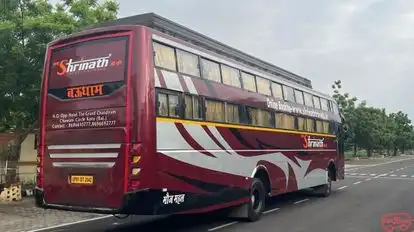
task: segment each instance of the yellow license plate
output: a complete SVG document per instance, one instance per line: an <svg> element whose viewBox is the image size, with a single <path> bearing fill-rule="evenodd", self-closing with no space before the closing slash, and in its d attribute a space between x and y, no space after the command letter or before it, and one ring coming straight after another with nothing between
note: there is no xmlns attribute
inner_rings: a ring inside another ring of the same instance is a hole
<svg viewBox="0 0 414 232"><path fill-rule="evenodd" d="M93 176L84 176L78 175L74 175L70 177L70 183L73 184L93 184L94 181Z"/></svg>

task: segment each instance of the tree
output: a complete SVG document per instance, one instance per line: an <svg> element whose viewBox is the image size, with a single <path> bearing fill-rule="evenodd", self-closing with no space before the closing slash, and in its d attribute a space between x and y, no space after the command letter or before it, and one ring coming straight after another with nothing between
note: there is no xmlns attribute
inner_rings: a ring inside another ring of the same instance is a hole
<svg viewBox="0 0 414 232"><path fill-rule="evenodd" d="M357 120L354 118L356 117L355 112L355 106L357 99L356 97L350 97L350 93L342 93L340 92L342 88L342 84L341 80L339 80L334 82L332 86L333 92L333 97L338 105L346 120L346 122L349 128L348 129L348 135L346 140L345 141L345 149L348 149L352 147L353 149L354 156L356 156L357 152L357 144L355 138L355 129Z"/></svg>
<svg viewBox="0 0 414 232"><path fill-rule="evenodd" d="M60 36L80 30L83 26L117 18L118 3L113 0L107 0L100 4L95 0L65 0L55 5L50 4L47 0L3 0L0 18L0 57L2 61L0 65L0 132L12 130L17 131L32 128L37 118L40 92L40 83L47 43Z"/></svg>
<svg viewBox="0 0 414 232"><path fill-rule="evenodd" d="M398 113L394 113L390 114L390 116L395 122L396 127L395 128L396 138L394 142L394 154L395 156L398 150L399 150L403 153L404 153L406 148L410 145L412 137L411 137L413 133L413 127L411 123L411 121L408 117L408 115L400 111L396 112Z"/></svg>
<svg viewBox="0 0 414 232"><path fill-rule="evenodd" d="M1 0L0 11L0 102L0 132L9 131L14 131L17 135L12 148L5 157L9 160L17 161L19 157L21 144L28 134L36 125L39 102L41 77L46 49L46 45L55 38L64 35L80 30L86 25L98 23L108 20L116 19L118 4L113 0L106 0L100 5L97 0L65 0L53 5L46 0Z"/></svg>
<svg viewBox="0 0 414 232"><path fill-rule="evenodd" d="M392 113L388 115L385 109L381 109L370 106L369 108L364 100L357 105L357 97L350 97L349 93L341 93L340 91L342 87L340 79L332 84L333 92L333 97L339 106L349 126L349 135L346 141L346 149L353 149L353 155L356 156L358 148L365 149L369 157L372 155L374 150L381 152L381 153L385 151L389 155L391 150L393 150L393 156L397 155L399 149L403 154L407 148L414 149L414 130L408 115L400 111L396 113Z"/></svg>

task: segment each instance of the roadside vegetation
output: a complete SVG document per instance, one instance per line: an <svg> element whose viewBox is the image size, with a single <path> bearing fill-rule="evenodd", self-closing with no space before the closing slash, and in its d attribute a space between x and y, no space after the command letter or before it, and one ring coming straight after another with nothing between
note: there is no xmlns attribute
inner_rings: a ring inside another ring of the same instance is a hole
<svg viewBox="0 0 414 232"><path fill-rule="evenodd" d="M346 92L342 93L342 83L339 79L332 84L333 96L337 102L341 109L347 122L348 128L348 134L345 145L346 152L346 156L361 157L369 157L381 155L388 156L396 156L400 154L412 154L412 150L414 146L414 132L412 123L407 114L401 111L395 112L388 112L383 108L377 108L373 106L369 106L366 101L358 101L357 97L352 96Z"/></svg>

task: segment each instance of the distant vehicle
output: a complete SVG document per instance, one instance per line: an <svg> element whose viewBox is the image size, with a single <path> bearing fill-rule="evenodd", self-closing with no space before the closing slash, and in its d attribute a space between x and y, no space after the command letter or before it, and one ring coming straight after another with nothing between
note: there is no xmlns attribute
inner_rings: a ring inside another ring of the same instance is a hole
<svg viewBox="0 0 414 232"><path fill-rule="evenodd" d="M55 40L48 45L42 84L36 196L36 203L39 207L109 214L138 214L143 215L200 213L223 208L232 209L230 216L241 217L251 221L260 220L267 197L313 187L322 197L331 194L331 182L344 178L344 160L342 130L343 120L334 99L313 89L309 80L236 50L154 14L145 14L113 21Z"/></svg>

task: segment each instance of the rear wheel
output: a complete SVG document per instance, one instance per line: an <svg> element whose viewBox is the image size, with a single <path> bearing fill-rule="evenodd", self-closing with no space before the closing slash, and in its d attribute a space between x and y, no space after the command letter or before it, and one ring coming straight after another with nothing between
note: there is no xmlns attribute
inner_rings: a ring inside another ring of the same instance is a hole
<svg viewBox="0 0 414 232"><path fill-rule="evenodd" d="M263 183L260 179L254 178L252 182L252 186L250 192L250 201L248 205L248 215L247 220L251 222L258 221L261 217L265 208L266 198L266 193L265 188Z"/></svg>

